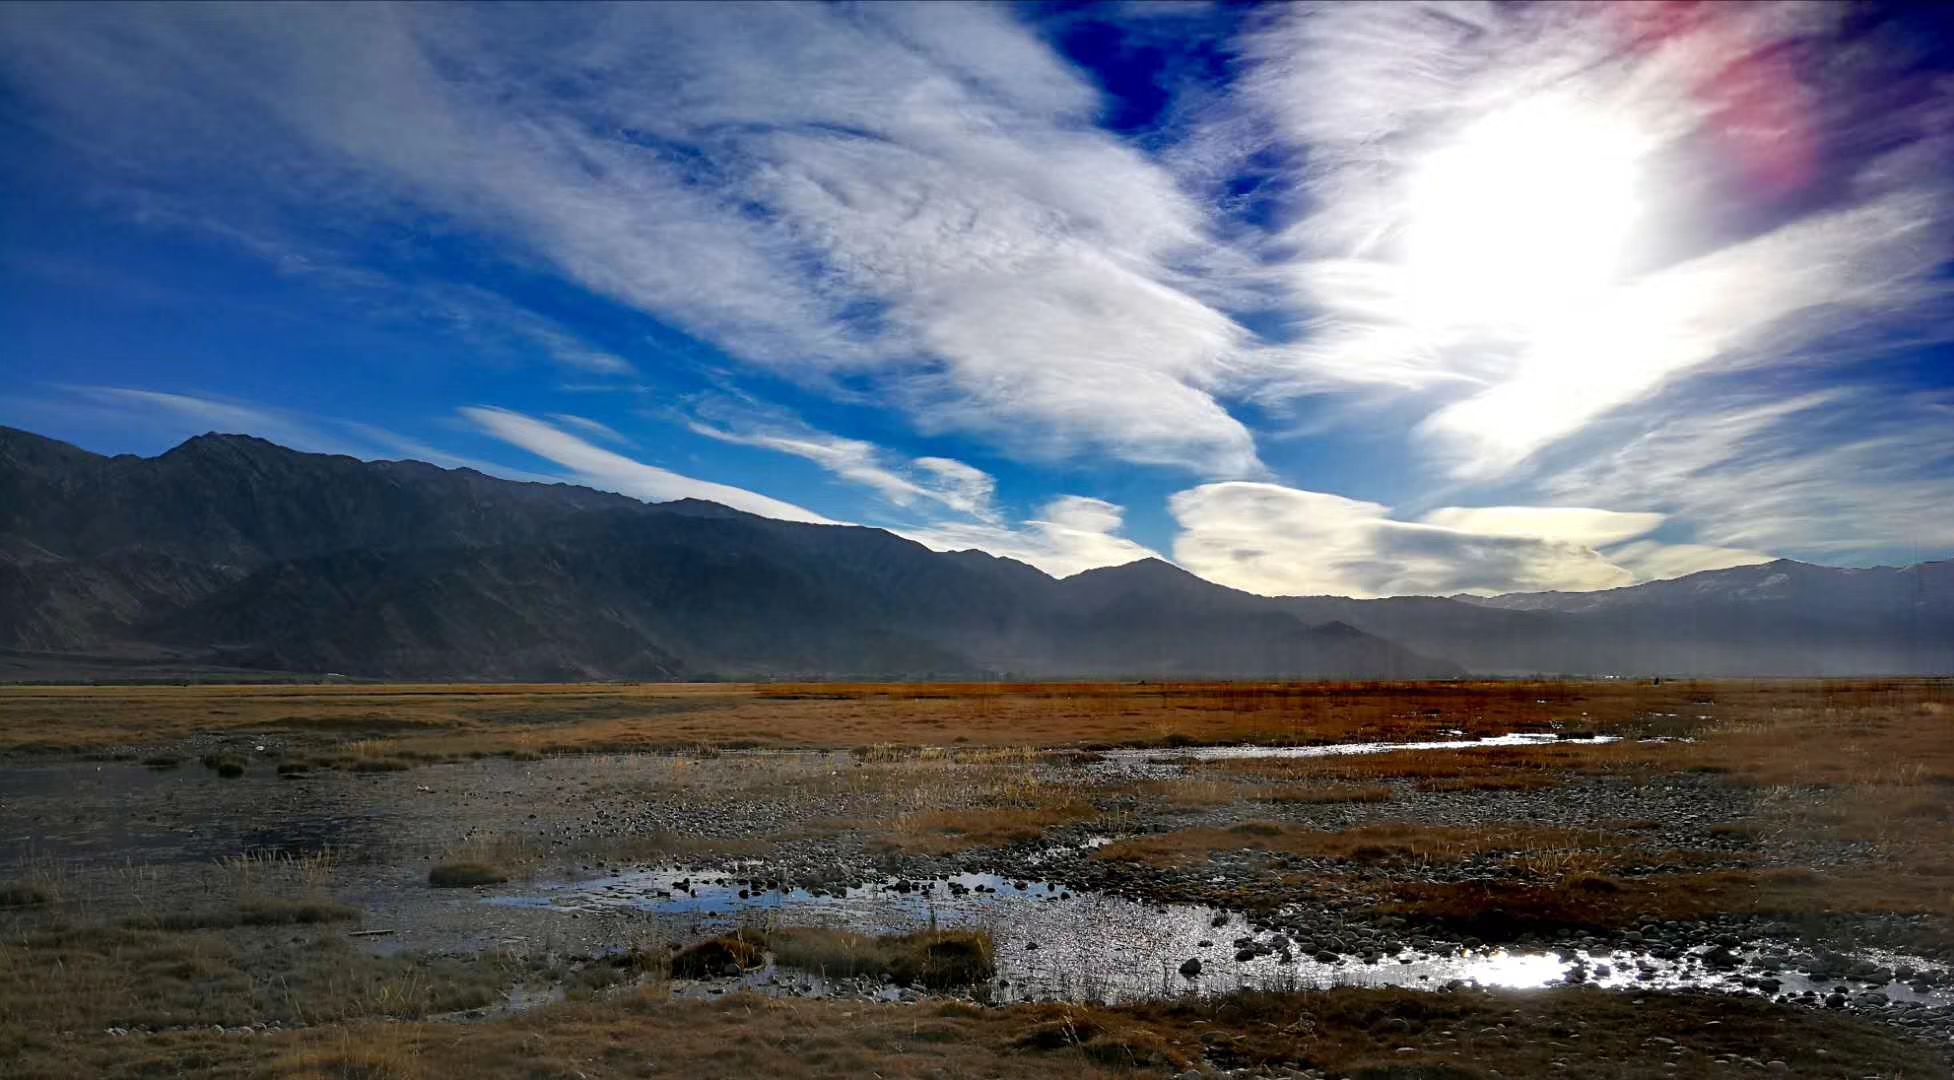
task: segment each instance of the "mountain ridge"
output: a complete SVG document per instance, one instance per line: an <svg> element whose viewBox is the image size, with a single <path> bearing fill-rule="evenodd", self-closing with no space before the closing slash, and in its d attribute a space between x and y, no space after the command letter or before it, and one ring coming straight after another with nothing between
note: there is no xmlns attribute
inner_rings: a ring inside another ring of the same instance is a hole
<svg viewBox="0 0 1954 1080"><path fill-rule="evenodd" d="M503 480L473 470L305 453L249 436L201 435L155 457L105 456L18 429L0 428L0 647L17 659L0 678L35 670L22 656L75 658L71 667L149 657L230 670L341 672L379 678L545 679L1082 677L1443 678L1476 673L1678 671L1712 674L1810 674L1954 670L1954 563L1912 566L1914 602L1891 576L1783 561L1787 585L1736 567L1724 588L1677 587L1702 575L1593 594L1511 594L1507 597L1266 597L1222 586L1157 557L1057 578L1025 563L972 549L943 553L877 528L780 521L697 500L652 503L569 484Z"/></svg>

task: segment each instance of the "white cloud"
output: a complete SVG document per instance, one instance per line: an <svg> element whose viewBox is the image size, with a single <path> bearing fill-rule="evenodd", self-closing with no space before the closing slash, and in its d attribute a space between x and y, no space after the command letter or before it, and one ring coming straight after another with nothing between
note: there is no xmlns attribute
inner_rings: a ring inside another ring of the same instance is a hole
<svg viewBox="0 0 1954 1080"><path fill-rule="evenodd" d="M75 386L63 388L96 407L126 417L180 438L207 433L252 435L302 451L364 457L374 457L372 450L330 430L326 424L285 411L243 402L196 395L112 386Z"/></svg>
<svg viewBox="0 0 1954 1080"><path fill-rule="evenodd" d="M764 448L809 460L844 480L865 486L896 507L913 508L920 502L932 502L957 513L988 519L995 517L993 479L983 471L951 459L929 457L906 461L872 443L819 431L791 417L708 402L701 410L718 423L695 418L687 423L692 432L723 442Z"/></svg>
<svg viewBox="0 0 1954 1080"><path fill-rule="evenodd" d="M539 358L594 380L607 390L627 389L633 384L619 380L639 374L635 365L612 352L591 343L559 323L495 291L470 284L408 280L350 266L346 257L322 245L314 245L305 257L311 271L357 294L391 319L429 321L455 335L483 358L529 361ZM288 239L280 250L299 246L303 242Z"/></svg>
<svg viewBox="0 0 1954 1080"><path fill-rule="evenodd" d="M1632 571L1641 580L1669 579L1704 571L1724 569L1773 561L1774 556L1757 551L1693 544L1666 544L1645 540L1624 544L1609 550L1608 559Z"/></svg>
<svg viewBox="0 0 1954 1080"><path fill-rule="evenodd" d="M819 431L786 414L768 411L755 403L708 399L696 407L711 423L694 418L688 425L697 433L723 441L769 449L811 460L843 480L862 485L912 516L908 523L888 526L892 532L942 551L975 549L1025 562L1056 576L1156 556L1152 550L1120 534L1124 523L1123 508L1106 500L1067 494L1045 501L1034 518L1011 524L995 502L996 480L983 470L953 459L929 456L908 459L871 443Z"/></svg>
<svg viewBox="0 0 1954 1080"><path fill-rule="evenodd" d="M559 364L596 375L627 376L638 374L635 366L612 353L589 346L568 334L537 320L526 325L522 331L539 344Z"/></svg>
<svg viewBox="0 0 1954 1080"><path fill-rule="evenodd" d="M1671 377L1719 359L1729 366L1754 358L1761 350L1776 360L1795 354L1801 344L1870 314L1917 304L1936 288L1929 276L1942 259L1945 230L1934 206L1918 194L1907 193L1781 228L1759 239L1648 275L1617 290L1564 324L1540 335L1501 382L1433 413L1422 428L1465 476L1498 473L1612 408L1644 398ZM1801 311L1812 315L1804 323L1786 323Z"/></svg>
<svg viewBox="0 0 1954 1080"><path fill-rule="evenodd" d="M333 8L167 7L130 21L117 9L55 8L24 11L0 27L0 53L29 88L62 111L56 129L126 165L143 182L220 179L215 192L273 197L290 212L338 211L393 218L408 208L503 238L520 257L689 330L747 360L813 383L867 374L926 426L989 434L1008 452L1038 459L1092 452L1223 476L1258 472L1251 434L1214 399L1249 336L1173 270L1212 251L1204 211L1146 156L1091 125L1099 93L1002 8L765 5L729 12L686 5L634 5L534 13L426 6L365 9L357 19ZM561 363L623 375L630 363L603 350L543 341ZM253 191L235 163L249 160L269 191Z"/></svg>
<svg viewBox="0 0 1954 1080"><path fill-rule="evenodd" d="M119 429L140 428L176 441L207 433L251 435L302 452L349 456L369 461L406 458L449 468L466 468L505 479L529 482L555 482L555 478L449 452L374 424L320 416L227 398L114 386L65 386L61 397L26 397L10 399L28 415L82 423L89 426L112 425Z"/></svg>
<svg viewBox="0 0 1954 1080"><path fill-rule="evenodd" d="M997 512L994 505L995 479L982 470L954 459L927 456L914 459L913 465L931 475L935 481L925 486L931 497L949 509L987 520L993 518Z"/></svg>
<svg viewBox="0 0 1954 1080"><path fill-rule="evenodd" d="M1651 512L1624 512L1581 507L1504 506L1500 507L1445 507L1424 514L1421 521L1459 532L1502 537L1529 538L1596 549L1606 561L1627 571L1638 581L1674 578L1698 572L1768 562L1776 557L1756 550L1638 539L1662 527L1668 519L1666 514Z"/></svg>
<svg viewBox="0 0 1954 1080"><path fill-rule="evenodd" d="M1835 389L1786 398L1659 403L1635 419L1636 437L1546 476L1540 485L1551 494L1649 506L1691 521L1699 540L1745 551L1772 551L1820 560L1890 558L1911 561L1954 546L1954 403L1943 397L1867 389Z"/></svg>
<svg viewBox="0 0 1954 1080"><path fill-rule="evenodd" d="M1349 427L1382 415L1455 480L1545 477L1505 499L1633 508L1444 507L1410 523L1373 504L1268 485L1195 488L1183 543L1240 580L1351 592L1573 586L1768 551L1948 550L1946 411L1917 401L1757 399L1735 409L1682 403L1678 383L1728 377L1775 388L1845 374L1831 339L1862 325L1884 334L1947 296L1951 84L1923 82L1880 49L1837 48L1839 10L1821 5L1714 5L1658 35L1631 5L1310 5L1249 19L1239 93L1179 147L1140 146L1101 129L1102 95L1004 6L771 5L736 10L685 4L560 8L245 6L17 6L0 19L0 60L11 88L46 107L41 128L94 162L146 222L216 231L277 267L414 304L416 316L578 372L579 388L623 389L644 359L477 286L430 280L458 268L415 247L399 282L367 266L329 265L313 246L371 253L420 235L454 238L525 282L551 275L645 313L802 385L903 411L922 432L978 433L1018 459L1166 465L1207 479L1272 480L1230 401L1252 401L1265 419L1301 407ZM970 517L943 525L1068 564L1125 551L1117 523L1075 527L1083 503L1010 526L982 470L792 425L702 418L707 435L801 456L919 516ZM1269 227L1225 192L1271 131L1295 169L1293 200ZM617 441L565 413L521 436L649 491L700 483L613 455L594 460L557 439ZM1668 394L1639 437L1550 471L1549 458ZM251 422L294 446L398 444L268 412ZM218 417L225 402L143 400L152 414ZM1654 516L1696 545L1642 541ZM1321 561L1269 522L1325 545Z"/></svg>
<svg viewBox="0 0 1954 1080"><path fill-rule="evenodd" d="M1626 512L1580 507L1499 506L1495 507L1443 507L1424 514L1421 521L1461 532L1494 536L1527 537L1565 542L1588 547L1604 547L1641 536L1660 528L1666 519L1662 513Z"/></svg>
<svg viewBox="0 0 1954 1080"><path fill-rule="evenodd" d="M385 448L386 454L369 453L358 456L373 458L383 457L424 462L450 469L470 469L491 476L523 482L548 483L561 482L558 478L512 467L470 456L457 454L370 424L348 421L338 421L341 425L376 446Z"/></svg>
<svg viewBox="0 0 1954 1080"><path fill-rule="evenodd" d="M954 459L928 456L907 459L875 444L821 432L788 415L766 411L756 404L707 399L697 409L715 422L689 421L692 431L723 441L769 449L810 460L842 479L868 487L890 504L910 513L908 523L888 526L892 532L942 551L975 549L1025 562L1056 576L1158 556L1154 551L1123 535L1124 511L1118 504L1082 495L1063 495L1045 501L1033 518L1010 524L996 503L996 480L984 471Z"/></svg>
<svg viewBox="0 0 1954 1080"><path fill-rule="evenodd" d="M1203 485L1174 494L1169 505L1180 527L1174 546L1175 561L1210 580L1260 594L1369 596L1605 589L1681 573L1766 561L1770 556L1709 546L1634 540L1664 525L1664 514L1575 507L1446 507L1429 512L1419 523L1396 520L1385 505L1272 484L1236 482Z"/></svg>
<svg viewBox="0 0 1954 1080"><path fill-rule="evenodd" d="M1123 526L1124 508L1103 500L1070 494L1051 500L1041 508L1039 517L1011 526L994 523L938 523L922 527L893 529L896 533L940 551L976 549L1028 563L1060 578L1102 566L1119 565L1158 555L1149 548L1119 534Z"/></svg>
<svg viewBox="0 0 1954 1080"><path fill-rule="evenodd" d="M1293 296L1311 312L1306 340L1255 353L1258 400L1354 389L1370 394L1428 391L1438 402L1417 432L1455 477L1488 480L1686 373L1813 360L1805 348L1872 318L1902 319L1948 293L1937 271L1953 236L1944 124L1951 88L1915 81L1918 101L1896 106L1892 85L1911 76L1885 51L1832 48L1841 9L1819 5L1714 5L1655 34L1619 4L1493 6L1409 4L1292 6L1249 38L1249 94L1290 144L1303 150L1308 211L1282 238ZM1804 48L1835 60L1809 72L1784 60Z"/></svg>
<svg viewBox="0 0 1954 1080"><path fill-rule="evenodd" d="M485 433L569 469L573 482L653 501L666 501L691 498L709 501L747 512L785 520L827 524L834 523L813 511L738 487L693 478L635 460L594 445L555 426L517 412L493 407L471 406L460 409L461 416Z"/></svg>
<svg viewBox="0 0 1954 1080"><path fill-rule="evenodd" d="M1230 482L1204 485L1174 494L1169 505L1180 529L1174 544L1174 559L1192 572L1222 584L1267 595L1336 595L1359 596L1609 588L1633 583L1635 577L1589 548L1563 541L1468 532L1434 525L1395 521L1381 504L1264 483Z"/></svg>
<svg viewBox="0 0 1954 1080"><path fill-rule="evenodd" d="M558 424L579 430L587 434L621 446L631 446L632 441L608 425L596 420L569 413L553 412L546 415Z"/></svg>

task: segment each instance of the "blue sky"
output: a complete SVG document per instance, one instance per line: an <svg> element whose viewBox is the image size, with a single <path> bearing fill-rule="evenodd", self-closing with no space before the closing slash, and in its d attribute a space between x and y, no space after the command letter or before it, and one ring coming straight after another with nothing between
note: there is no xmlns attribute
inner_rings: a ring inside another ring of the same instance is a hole
<svg viewBox="0 0 1954 1080"><path fill-rule="evenodd" d="M652 499L701 496L773 516L880 525L940 548L982 547L1062 574L1157 553L1216 581L1264 593L1373 595L1606 587L1779 556L1856 566L1954 556L1954 154L1948 18L1925 6L1727 5L788 5L6 6L0 14L0 421L108 452L155 453L204 430L245 432L308 449L590 484Z"/></svg>

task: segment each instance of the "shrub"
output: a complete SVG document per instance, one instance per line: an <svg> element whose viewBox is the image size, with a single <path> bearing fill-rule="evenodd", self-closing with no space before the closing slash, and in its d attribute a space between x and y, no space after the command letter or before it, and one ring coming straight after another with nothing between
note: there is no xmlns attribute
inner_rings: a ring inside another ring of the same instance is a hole
<svg viewBox="0 0 1954 1080"><path fill-rule="evenodd" d="M760 966L762 959L761 949L740 935L717 937L693 944L672 955L670 967L672 975L682 978L706 978L724 975Z"/></svg>

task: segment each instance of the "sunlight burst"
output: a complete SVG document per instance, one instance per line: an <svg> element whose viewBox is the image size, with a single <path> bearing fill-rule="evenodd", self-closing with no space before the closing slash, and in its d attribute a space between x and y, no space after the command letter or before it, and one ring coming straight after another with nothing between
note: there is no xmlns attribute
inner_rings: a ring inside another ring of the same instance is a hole
<svg viewBox="0 0 1954 1080"><path fill-rule="evenodd" d="M1639 212L1636 166L1646 146L1640 133L1594 109L1552 99L1536 99L1480 119L1428 157L1411 179L1406 244L1411 298L1419 318L1442 325L1535 330L1564 316L1569 306L1592 299L1615 280Z"/></svg>

